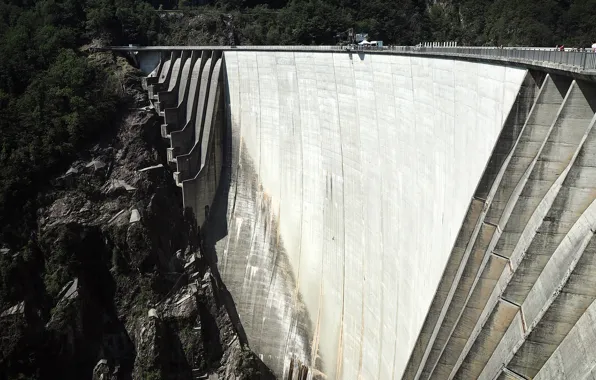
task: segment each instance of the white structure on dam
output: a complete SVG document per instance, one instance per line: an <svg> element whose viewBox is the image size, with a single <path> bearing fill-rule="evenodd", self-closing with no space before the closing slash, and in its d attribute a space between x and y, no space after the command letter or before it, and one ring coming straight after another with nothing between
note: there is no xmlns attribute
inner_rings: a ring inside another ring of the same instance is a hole
<svg viewBox="0 0 596 380"><path fill-rule="evenodd" d="M164 48L158 66L148 80L149 93L164 118L163 135L173 143L169 153L186 205L193 209L203 229L207 248L216 251L220 275L234 299L249 345L281 379L581 379L596 375L596 305L596 269L591 238L596 226L593 201L596 197L596 139L593 130L596 93L594 85L561 72L544 72L488 62L473 62L452 57L433 58L418 54L398 54L234 49L207 51ZM569 356L582 351L582 358Z"/></svg>

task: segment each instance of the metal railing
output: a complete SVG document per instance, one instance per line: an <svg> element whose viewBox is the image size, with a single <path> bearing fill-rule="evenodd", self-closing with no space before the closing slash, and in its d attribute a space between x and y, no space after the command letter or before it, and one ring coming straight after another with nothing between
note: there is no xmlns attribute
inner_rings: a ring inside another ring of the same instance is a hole
<svg viewBox="0 0 596 380"><path fill-rule="evenodd" d="M493 61L507 62L552 68L570 71L588 71L591 75L596 69L596 53L590 49L586 51L569 50L561 51L551 48L513 47L435 47L413 46L385 46L381 47L356 45L335 46L321 45L303 45L297 46L280 45L276 46L155 46L139 47L133 46L107 47L102 50L129 51L150 51L183 50L266 51L325 51L329 52L338 51L383 54L401 54L424 55L450 57L466 59L479 59Z"/></svg>
<svg viewBox="0 0 596 380"><path fill-rule="evenodd" d="M535 65L540 66L548 66L563 69L575 69L583 71L589 71L596 70L596 53L591 50L585 51L570 50L562 51L551 48L511 48L489 47L423 47L401 46L390 46L383 50L394 52L462 57L504 61Z"/></svg>

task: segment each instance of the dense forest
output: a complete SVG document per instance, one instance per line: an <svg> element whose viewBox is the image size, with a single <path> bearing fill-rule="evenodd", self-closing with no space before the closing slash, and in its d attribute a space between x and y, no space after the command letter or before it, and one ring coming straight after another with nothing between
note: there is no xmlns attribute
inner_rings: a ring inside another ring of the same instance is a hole
<svg viewBox="0 0 596 380"><path fill-rule="evenodd" d="M589 46L596 38L596 0L454 0L441 2L415 0L218 0L206 5L204 0L1 0L0 5L0 211L1 241L5 246L25 245L35 224L36 196L40 185L85 143L109 124L117 114L119 105L117 85L110 80L110 73L96 63L87 59L82 47L95 41L106 44L211 43L229 43L228 30L237 44L335 44L337 34L353 27L358 32L367 31L373 38L384 40L386 44L413 44L423 41L457 40L460 44L547 46L562 44L569 46ZM188 15L155 11L159 10L188 10Z"/></svg>
<svg viewBox="0 0 596 380"><path fill-rule="evenodd" d="M417 0L217 0L210 6L203 6L204 0L152 0L151 5L159 9L191 9L196 12L194 21L169 25L162 38L168 41L177 35L172 30L179 30L178 40L186 41L182 35L192 33L194 28L211 33L217 30L222 12L229 14L233 21L238 44L332 44L336 43L335 34L354 27L357 32L368 32L372 38L384 40L386 44L414 44L424 41L457 41L461 44L472 45L551 46L562 44L569 46L589 46L596 38L596 0L445 0L441 1Z"/></svg>
<svg viewBox="0 0 596 380"><path fill-rule="evenodd" d="M36 246L35 242L37 210L43 202L41 191L51 177L67 165L81 148L93 140L113 124L124 105L120 96L120 85L109 70L100 63L88 58L83 46L96 38L105 38L115 42L133 40L149 44L151 23L158 21L150 4L139 1L69 0L3 0L0 4L0 249L25 250L24 261L19 263L0 254L0 307L21 298L20 289L12 285Z"/></svg>

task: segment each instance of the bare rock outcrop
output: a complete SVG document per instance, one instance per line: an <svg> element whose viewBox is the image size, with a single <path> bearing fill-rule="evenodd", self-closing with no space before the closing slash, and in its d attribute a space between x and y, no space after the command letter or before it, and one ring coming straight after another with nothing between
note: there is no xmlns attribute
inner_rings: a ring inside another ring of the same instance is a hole
<svg viewBox="0 0 596 380"><path fill-rule="evenodd" d="M193 216L183 210L180 191L174 184L159 131L160 122L141 89L140 73L127 67L123 74L131 109L116 128L106 128L106 133L56 178L44 194L46 205L38 210L38 229L27 252L0 252L15 262L28 258L23 275L18 278L27 295L20 303L0 312L0 373L37 379L156 380L161 379L273 379L273 375L241 340L228 314L231 301L221 282L216 280L209 262L201 253L201 241Z"/></svg>

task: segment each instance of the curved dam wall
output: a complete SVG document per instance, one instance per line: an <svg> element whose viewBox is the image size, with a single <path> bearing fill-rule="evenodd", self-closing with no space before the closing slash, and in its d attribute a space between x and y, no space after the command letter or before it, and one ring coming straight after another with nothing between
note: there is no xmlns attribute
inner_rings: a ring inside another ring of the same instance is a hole
<svg viewBox="0 0 596 380"><path fill-rule="evenodd" d="M596 96L595 75L576 76L567 71L519 71L445 61L425 61L413 54L323 55L287 50L285 54L274 53L272 47L219 49L158 47L141 68L159 64L143 82L155 111L163 117L162 136L171 142L166 154L176 182L182 189L185 208L191 209L203 233L200 253L217 260L235 297L238 308L224 299L243 342L248 341L281 378L294 380L335 378L465 379L583 379L595 376L596 330L593 323L596 307L595 267L596 195ZM221 53L233 55L229 67ZM489 155L482 144L495 145ZM447 242L459 225L450 249ZM480 162L487 162L478 181ZM411 156L425 160L411 165ZM467 211L458 221L460 206Z"/></svg>
<svg viewBox="0 0 596 380"><path fill-rule="evenodd" d="M470 203L527 73L521 69L462 61L409 56L337 53L225 51L222 69L228 124L223 197L215 201L211 213L225 215L226 225L215 244L220 273L236 304L236 308L252 349L282 378L367 379L402 379Z"/></svg>

